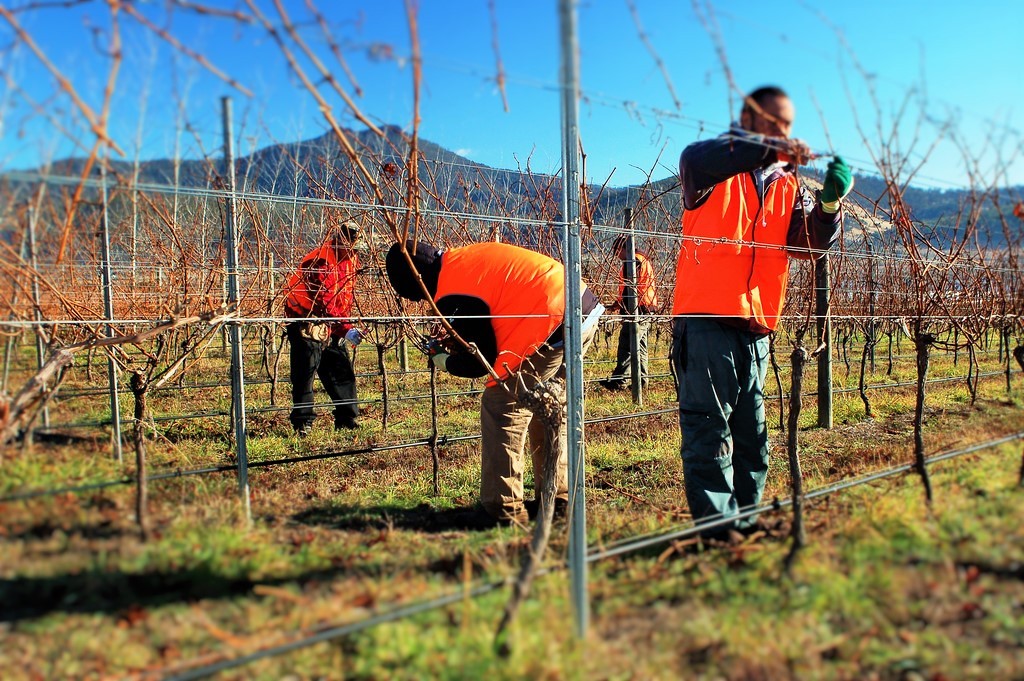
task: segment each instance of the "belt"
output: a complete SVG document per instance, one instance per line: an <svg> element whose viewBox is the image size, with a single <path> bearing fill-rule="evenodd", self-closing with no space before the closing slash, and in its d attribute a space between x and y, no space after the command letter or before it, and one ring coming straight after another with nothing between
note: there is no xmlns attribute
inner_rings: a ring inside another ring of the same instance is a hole
<svg viewBox="0 0 1024 681"><path fill-rule="evenodd" d="M582 295L582 313L584 317L583 323L581 328L586 330L595 324L605 309L596 296L587 288ZM545 343L552 347L560 347L564 342L564 317L563 320L552 332Z"/></svg>

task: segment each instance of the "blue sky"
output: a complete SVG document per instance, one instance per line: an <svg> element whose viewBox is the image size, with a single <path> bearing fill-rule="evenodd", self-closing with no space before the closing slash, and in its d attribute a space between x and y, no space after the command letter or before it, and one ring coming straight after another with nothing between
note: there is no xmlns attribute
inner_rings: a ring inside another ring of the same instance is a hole
<svg viewBox="0 0 1024 681"><path fill-rule="evenodd" d="M736 86L744 91L769 82L788 89L797 107L796 134L821 151L836 150L861 170L873 169L871 147L879 147L879 124L885 136L908 92L913 93L898 129L899 149L917 159L929 149L943 124L953 123L920 175L921 185L947 187L965 183L964 147L987 182L997 167L1008 170L1002 181L1024 184L1024 92L1019 71L1024 51L1016 34L1024 23L1024 3L1008 0L942 4L874 0L816 5L798 0L707 2L635 0L590 0L579 5L579 35L583 97L580 110L588 180L623 185L672 174L680 151L689 141L721 132L737 109L714 43L697 12L716 24ZM498 45L507 80L508 113L495 83L496 65L491 16L484 0L423 0L417 17L424 60L420 135L479 162L504 168L529 162L535 171L555 172L560 164L557 10L554 0L494 0ZM196 133L181 136L183 154L194 158L219 146L219 97L234 94L241 153L266 144L316 136L327 129L313 99L298 86L278 48L262 28L177 10L168 25L165 2L140 5L145 14L254 92L248 99L170 48L130 18L122 17L124 53L110 129L129 159L170 156L175 144L175 110L183 98L185 115ZM410 127L412 98L408 24L403 2L321 1L320 6L362 89L357 106L374 121ZM3 133L0 143L0 169L25 167L76 152L51 122L30 111L22 92L42 103L60 125L88 139L69 102L35 56L23 47L0 55L7 84L0 83ZM106 2L16 13L18 20L92 107L100 105L109 59L101 53L110 23ZM309 23L301 29L329 67L344 78L318 29ZM344 124L356 125L338 97L324 87L325 96ZM677 97L633 23L632 5ZM304 1L285 1L293 20L308 19ZM208 1L208 5L244 11L244 3ZM9 25L0 21L4 45L13 38ZM275 16L272 2L259 2L265 14ZM870 101L869 83L877 93L877 106Z"/></svg>

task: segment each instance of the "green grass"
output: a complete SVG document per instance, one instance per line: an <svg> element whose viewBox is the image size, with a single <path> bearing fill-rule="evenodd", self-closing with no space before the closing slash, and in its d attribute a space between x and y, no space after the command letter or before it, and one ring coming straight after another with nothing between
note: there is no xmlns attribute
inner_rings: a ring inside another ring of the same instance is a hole
<svg viewBox="0 0 1024 681"><path fill-rule="evenodd" d="M936 503L929 513L916 475L906 475L814 502L807 513L810 541L790 581L780 575L785 527L751 545L699 552L664 546L596 564L591 573L592 631L584 642L574 640L566 574L557 572L541 579L513 628L514 656L505 662L494 657L492 637L507 590L237 670L225 678L531 678L902 678L911 671L932 678L1020 678L1024 595L1012 567L1024 561L1019 445L935 465ZM478 529L470 521L479 482L478 443L471 441L441 447L440 496L433 495L431 457L426 447L251 470L253 525L242 523L233 473L152 482L149 488L152 538L141 544L134 523L134 489L126 487L0 505L0 597L9 615L0 619L0 665L6 678L116 677L171 666L206 654L234 656L325 625L360 620L373 612L515 574L529 535L518 528ZM587 426L588 540L598 545L683 524L688 516L681 481L677 416L673 414ZM857 393L836 395L834 430L815 429L814 400L806 399L800 423L801 459L808 489L910 460L913 388L871 391L876 417L867 422ZM422 402L394 401L386 433L380 428L381 404L370 405L357 432L334 434L325 418L306 441L291 437L286 411L252 416L248 451L253 461L422 438L429 434L429 412ZM972 406L962 381L928 387L926 444L930 453L1021 430L1020 388L1008 395L1002 377L982 380L980 400ZM125 445L126 466L117 466L103 431L90 431L79 440L8 449L0 462L0 493L117 477L133 471L133 452ZM151 470L196 467L232 461L226 416L160 425L148 447ZM155 414L229 408L226 389L153 396ZM478 396L444 398L439 409L441 434L477 432ZM766 497L788 497L789 477L775 400L768 415L774 452ZM589 390L588 419L634 411L629 395ZM54 404L53 421L102 417L105 396ZM645 396L645 411L674 407L671 384L660 379ZM880 352L874 382L913 381L913 360L901 360L890 379ZM425 375L395 375L392 396L427 393ZM193 369L205 380L224 372L224 359L210 356ZM937 352L931 375L960 375L949 357ZM269 405L269 388L263 384L246 393L249 407ZM565 559L564 525L552 539L551 564ZM441 391L467 390L472 383L442 375ZM652 351L652 373L665 371L664 344ZM599 342L590 358L607 363L614 348ZM846 377L837 364L837 384L856 386L856 370ZM358 370L375 366L374 352L360 353ZM361 395L379 395L379 382L364 381ZM611 366L589 365L587 378L600 378ZM68 387L86 384L80 367ZM287 383L278 388L278 403L287 402ZM97 367L92 384L104 382Z"/></svg>

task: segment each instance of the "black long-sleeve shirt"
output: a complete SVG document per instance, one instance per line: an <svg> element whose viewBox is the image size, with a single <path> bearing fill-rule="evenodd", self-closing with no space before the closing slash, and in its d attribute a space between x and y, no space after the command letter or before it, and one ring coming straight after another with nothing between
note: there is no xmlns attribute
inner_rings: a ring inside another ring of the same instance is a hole
<svg viewBox="0 0 1024 681"><path fill-rule="evenodd" d="M467 342L475 344L485 359L493 366L499 354L496 337L491 320L491 312L489 307L482 299L465 295L448 295L437 300L436 304L439 311L449 322L456 333ZM485 376L488 372L473 354L455 347L451 351L445 367L448 372L455 376L467 378L477 378ZM584 316L592 312L598 303L597 297L588 289L583 292L582 307ZM538 344L546 341L553 344L562 341L562 327L561 322L547 339L537 339Z"/></svg>
<svg viewBox="0 0 1024 681"><path fill-rule="evenodd" d="M438 309L459 336L470 343L474 343L487 361L492 364L497 359L498 353L496 337L490 318L490 307L480 298L462 295L448 295L436 301ZM486 369L472 353L453 348L445 366L446 370L453 375L466 378L478 378L487 374Z"/></svg>
<svg viewBox="0 0 1024 681"><path fill-rule="evenodd" d="M702 205L716 185L738 174L751 172L760 190L787 174L793 174L795 169L792 165L779 163L777 146L773 146L774 139L739 129L734 129L728 133L716 138L693 143L684 150L680 158L680 176L682 185L684 209L693 210ZM825 212L810 191L801 186L794 205L787 234L787 246L791 257L808 260L813 256L809 251L829 250L837 242L842 221L842 211L831 214Z"/></svg>

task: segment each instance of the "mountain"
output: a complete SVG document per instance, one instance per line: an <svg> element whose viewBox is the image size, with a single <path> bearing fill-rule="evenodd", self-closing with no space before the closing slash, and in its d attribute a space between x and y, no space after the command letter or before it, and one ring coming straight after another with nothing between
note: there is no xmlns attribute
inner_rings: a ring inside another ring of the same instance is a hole
<svg viewBox="0 0 1024 681"><path fill-rule="evenodd" d="M332 131L310 140L269 145L236 160L239 191L288 197L305 197L377 205L406 206L405 160L409 154L410 139L397 126L383 126L381 136L369 130L343 130L363 168L356 167ZM420 207L429 214L445 214L448 220L462 226L481 222L473 227L485 232L488 227L473 216L498 216L503 223L493 229L518 230L517 219L559 221L561 210L560 178L525 168L499 169L477 163L423 138L417 140L421 160L417 168L421 186ZM622 226L624 208L632 208L647 232L676 232L680 207L676 178L668 177L645 186L585 188L590 201L584 201L585 223ZM935 233L951 235L965 208L971 206L971 194L964 190L935 190L909 187L903 196L918 221L938 228ZM220 157L210 160L184 160L177 166L178 186L185 188L220 187ZM887 206L885 183L876 177L857 176L861 222L879 222L885 230L887 216L873 205ZM165 158L140 163L139 183L166 187L175 185L175 163ZM980 209L979 224L993 233L992 245L1006 242L996 206L990 202ZM71 158L54 163L51 174L78 176L84 165L83 159ZM112 161L112 173L126 183L133 177L131 162ZM380 197L371 192L364 176L369 174L380 187ZM1019 197L1024 191L1024 186L1009 191ZM848 221L847 230L856 228L856 221Z"/></svg>

